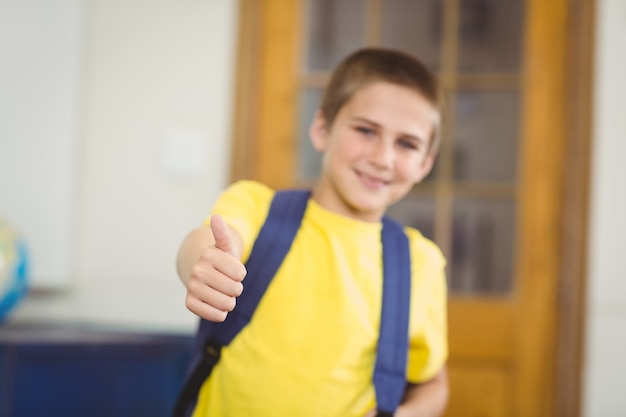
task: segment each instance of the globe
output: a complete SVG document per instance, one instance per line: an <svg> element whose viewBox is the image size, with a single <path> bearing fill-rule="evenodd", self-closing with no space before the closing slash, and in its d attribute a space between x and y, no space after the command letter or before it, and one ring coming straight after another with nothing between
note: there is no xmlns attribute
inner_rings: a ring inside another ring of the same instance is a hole
<svg viewBox="0 0 626 417"><path fill-rule="evenodd" d="M10 310L12 310L25 295L27 286L27 269L28 264L26 247L9 224L0 220L0 322L6 318Z"/></svg>

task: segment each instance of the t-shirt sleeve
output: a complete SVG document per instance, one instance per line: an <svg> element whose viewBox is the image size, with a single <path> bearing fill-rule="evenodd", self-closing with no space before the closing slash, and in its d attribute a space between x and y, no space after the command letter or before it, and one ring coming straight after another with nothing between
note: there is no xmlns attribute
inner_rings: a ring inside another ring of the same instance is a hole
<svg viewBox="0 0 626 417"><path fill-rule="evenodd" d="M243 252L241 255L242 262L246 262L250 254L252 246L266 217L269 210L269 206L275 192L268 187L260 183L252 181L243 180L234 183L230 186L219 196L212 209L211 214L218 214L223 217L226 223L239 233L243 241ZM211 215L202 222L205 226L209 224Z"/></svg>
<svg viewBox="0 0 626 417"><path fill-rule="evenodd" d="M445 274L445 259L436 245L422 236L418 231L409 231L409 236L411 240L413 284L412 291L412 305L410 323L410 336L407 369L407 377L410 382L417 383L424 382L435 376L446 363L448 356L447 315L447 284Z"/></svg>

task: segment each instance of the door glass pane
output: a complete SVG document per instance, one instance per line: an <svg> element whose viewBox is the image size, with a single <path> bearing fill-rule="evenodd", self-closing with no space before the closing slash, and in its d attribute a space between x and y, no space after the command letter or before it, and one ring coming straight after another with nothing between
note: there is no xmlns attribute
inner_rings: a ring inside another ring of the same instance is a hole
<svg viewBox="0 0 626 417"><path fill-rule="evenodd" d="M449 260L451 267L450 285L452 292L459 294L495 294L502 295L510 292L512 288L513 254L515 210L515 204L510 201L484 201L464 199L458 199L454 201L453 216L453 237L452 254Z"/></svg>
<svg viewBox="0 0 626 417"><path fill-rule="evenodd" d="M522 0L462 0L460 12L459 45L459 71L464 72L520 72L521 62L522 34L524 10Z"/></svg>
<svg viewBox="0 0 626 417"><path fill-rule="evenodd" d="M518 148L520 104L520 94L516 92L496 92L460 91L455 98L455 105L456 123L454 137L454 178L458 181L512 183L516 180Z"/></svg>
<svg viewBox="0 0 626 417"><path fill-rule="evenodd" d="M441 20L442 16L441 9L436 0L386 0L382 2L382 45L406 51L416 56L433 71L438 71L439 63L441 36Z"/></svg>
<svg viewBox="0 0 626 417"><path fill-rule="evenodd" d="M306 89L301 91L300 96L300 104L299 108L300 112L298 123L298 155L296 171L298 180L311 180L316 179L320 176L321 162L321 154L314 149L309 138L309 128L315 113L319 107L322 97L322 90L316 89Z"/></svg>
<svg viewBox="0 0 626 417"><path fill-rule="evenodd" d="M332 69L349 53L362 46L364 41L365 2L361 0L309 0L307 17L308 39L308 55L306 65L307 71L328 71Z"/></svg>
<svg viewBox="0 0 626 417"><path fill-rule="evenodd" d="M407 226L413 227L419 230L423 235L432 240L434 239L435 202L432 198L414 196L410 195L405 198L388 209L387 215L392 218Z"/></svg>

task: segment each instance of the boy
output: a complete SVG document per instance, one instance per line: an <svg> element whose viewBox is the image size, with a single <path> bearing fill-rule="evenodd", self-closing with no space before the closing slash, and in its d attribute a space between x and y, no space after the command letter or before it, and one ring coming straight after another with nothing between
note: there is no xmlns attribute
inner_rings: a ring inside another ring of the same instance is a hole
<svg viewBox="0 0 626 417"><path fill-rule="evenodd" d="M421 63L406 54L390 50L370 48L357 51L344 60L334 72L309 132L314 148L323 153L322 173L311 194L302 223L290 250L260 302L252 320L223 351L220 359L201 389L193 416L308 416L351 417L376 416L376 403L372 380L381 307L382 281L381 219L388 207L402 198L430 172L438 146L439 100L435 78ZM205 320L220 322L236 307L236 299L246 288L244 264L268 211L274 191L256 182L242 181L231 185L219 198L208 221L185 238L177 257L177 270L187 289L186 307ZM413 228L404 228L410 243L412 284L406 393L394 416L439 416L444 410L448 394L446 370L447 349L445 261L437 247Z"/></svg>

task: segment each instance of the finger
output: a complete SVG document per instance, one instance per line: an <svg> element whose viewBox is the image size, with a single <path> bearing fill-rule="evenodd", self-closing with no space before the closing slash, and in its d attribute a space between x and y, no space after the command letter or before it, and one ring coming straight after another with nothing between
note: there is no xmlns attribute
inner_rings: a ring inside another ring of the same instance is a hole
<svg viewBox="0 0 626 417"><path fill-rule="evenodd" d="M204 319L213 322L222 322L227 318L228 311L221 310L210 305L196 298L188 296L185 303L186 306L191 312Z"/></svg>
<svg viewBox="0 0 626 417"><path fill-rule="evenodd" d="M192 269L191 274L192 278L196 278L212 286L215 281L222 275L232 280L240 282L245 278L247 272L245 267L238 258L234 257L230 254L216 247L210 247L202 253L199 260Z"/></svg>
<svg viewBox="0 0 626 417"><path fill-rule="evenodd" d="M239 257L238 252L233 240L229 229L222 217L218 215L211 216L210 222L211 228L215 241L216 247L228 253L237 258Z"/></svg>
<svg viewBox="0 0 626 417"><path fill-rule="evenodd" d="M188 294L191 298L197 299L204 303L221 311L231 311L235 308L236 302L236 296L230 296L219 291L206 286L197 290L190 287Z"/></svg>
<svg viewBox="0 0 626 417"><path fill-rule="evenodd" d="M191 278L188 284L188 290L192 290L199 293L207 287L232 297L236 297L242 294L243 288L242 280L245 275L245 268L242 264L235 265L231 268L212 269L203 267L205 266L198 264L193 267ZM230 269L231 273L224 272Z"/></svg>

